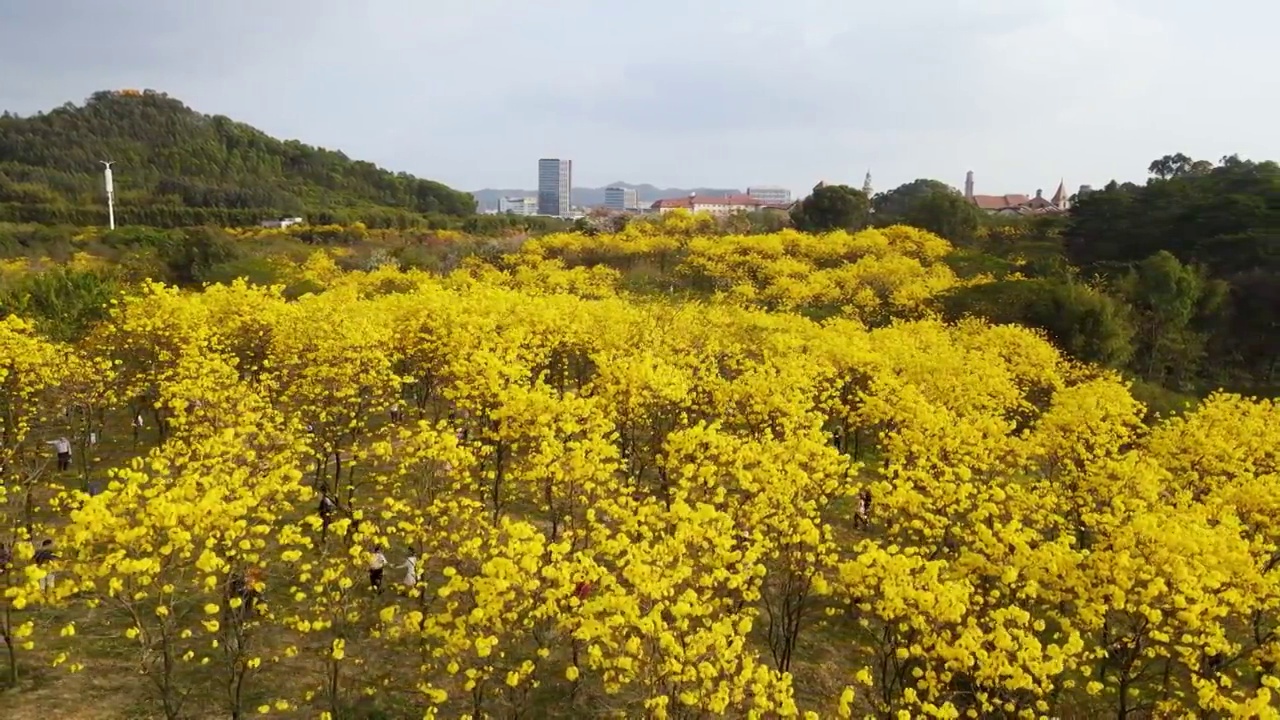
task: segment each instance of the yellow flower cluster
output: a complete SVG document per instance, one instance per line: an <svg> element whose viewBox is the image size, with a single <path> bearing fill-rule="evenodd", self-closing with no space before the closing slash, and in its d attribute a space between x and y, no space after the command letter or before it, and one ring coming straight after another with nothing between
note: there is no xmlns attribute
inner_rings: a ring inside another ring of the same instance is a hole
<svg viewBox="0 0 1280 720"><path fill-rule="evenodd" d="M672 254L687 271L771 294L789 277L835 276L870 261L847 286L877 287L875 311L912 312L946 248L929 236L898 229L814 238L792 233L711 243L693 227L666 235L554 236L525 251L557 256L579 279L489 277L483 269L444 279L386 269L344 274L318 260L308 269L324 291L287 301L278 287L214 286L194 294L150 284L119 300L109 319L79 346L58 345L15 318L0 321L0 540L6 548L1 632L16 656L91 667L103 641L151 678L158 712L178 718L193 690L214 687L232 716L252 711L342 717L363 701L429 717L565 716L686 717L1005 717L1182 716L1275 718L1280 614L1280 410L1271 402L1219 394L1182 416L1149 425L1120 378L1066 361L1034 331L903 318L869 330L864 317L815 320L736 305L638 300L603 291L587 253ZM47 433L84 413L127 422L145 414L145 431L131 459L110 470L105 489L89 498L48 467ZM909 259L921 286L865 279ZM37 554L42 537L54 538L55 560Z"/></svg>
<svg viewBox="0 0 1280 720"><path fill-rule="evenodd" d="M549 266L542 274L560 275L566 266L579 271L589 268L600 273L594 286L605 284L610 269L632 272L645 267L661 276L672 274L692 288L716 293L738 304L776 310L816 309L839 312L867 323L882 324L893 318L922 317L931 298L962 283L942 260L952 250L949 243L934 234L901 225L852 233L841 231L816 236L788 230L768 235L710 235L698 224L707 220L676 211L656 222L634 222L618 233L589 236L578 233L548 235L527 242L511 264L527 277L543 264Z"/></svg>

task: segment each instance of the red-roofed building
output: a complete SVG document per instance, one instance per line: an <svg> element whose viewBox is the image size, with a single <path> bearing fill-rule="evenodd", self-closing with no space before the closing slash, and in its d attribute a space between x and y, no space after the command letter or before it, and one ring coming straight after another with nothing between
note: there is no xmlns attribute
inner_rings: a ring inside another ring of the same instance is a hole
<svg viewBox="0 0 1280 720"><path fill-rule="evenodd" d="M965 197L979 208L989 213L1001 215L1025 215L1062 213L1069 209L1069 198L1065 189L1065 183L1061 181L1055 194L1049 199L1044 198L1041 190L1037 190L1034 198L1024 194L980 195L974 193L974 173L970 171L966 175Z"/></svg>
<svg viewBox="0 0 1280 720"><path fill-rule="evenodd" d="M786 211L791 206L767 202L745 194L736 194L727 196L702 196L692 195L682 198L667 198L656 201L651 205L651 210L664 214L673 210L680 209L696 212L708 212L715 215L726 215L738 212L746 212L758 210L769 210Z"/></svg>

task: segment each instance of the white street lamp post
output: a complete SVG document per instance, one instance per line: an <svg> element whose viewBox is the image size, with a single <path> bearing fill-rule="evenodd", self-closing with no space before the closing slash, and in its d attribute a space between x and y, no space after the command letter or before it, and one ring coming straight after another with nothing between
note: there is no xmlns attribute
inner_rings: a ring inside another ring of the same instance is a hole
<svg viewBox="0 0 1280 720"><path fill-rule="evenodd" d="M115 230L114 205L114 191L112 169L113 161L100 161L104 166L104 181L107 198L109 221L109 229Z"/></svg>

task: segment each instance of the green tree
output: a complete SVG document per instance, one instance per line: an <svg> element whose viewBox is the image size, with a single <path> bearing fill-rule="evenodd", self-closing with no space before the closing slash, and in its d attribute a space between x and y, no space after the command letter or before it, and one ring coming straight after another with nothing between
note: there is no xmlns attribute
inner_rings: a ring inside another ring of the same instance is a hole
<svg viewBox="0 0 1280 720"><path fill-rule="evenodd" d="M1197 320L1212 316L1220 307L1225 294L1222 288L1210 283L1200 268L1184 265L1168 251L1161 251L1139 263L1116 284L1119 292L1132 308L1136 333L1133 369L1139 376L1151 382L1184 388L1193 380L1204 353L1209 333L1198 326Z"/></svg>
<svg viewBox="0 0 1280 720"><path fill-rule="evenodd" d="M204 282L210 278L209 273L215 268L241 257L241 251L230 237L220 229L215 227L200 227L184 230L179 237L172 240L162 249L162 256L175 281L182 284L194 284Z"/></svg>
<svg viewBox="0 0 1280 720"><path fill-rule="evenodd" d="M76 270L61 265L44 271L25 276L0 290L0 317L15 314L32 319L43 334L61 341L72 341L84 336L92 325L105 317L110 302L121 289L115 272Z"/></svg>
<svg viewBox="0 0 1280 720"><path fill-rule="evenodd" d="M1018 279L959 288L944 298L944 309L952 319L972 314L999 323L1014 323L1041 329L1063 351L1080 360L1121 368L1132 358L1134 330L1123 302L1100 290L1073 280L1047 279Z"/></svg>
<svg viewBox="0 0 1280 720"><path fill-rule="evenodd" d="M1280 394L1280 273L1258 269L1234 276L1229 287L1224 320L1218 327L1211 340L1210 357L1226 359L1214 378L1232 384L1251 379L1255 380L1261 392L1268 395Z"/></svg>
<svg viewBox="0 0 1280 720"><path fill-rule="evenodd" d="M1216 164L1174 153L1151 163L1152 176L1144 185L1109 183L1104 189L1079 196L1063 232L1064 249L1069 261L1087 274L1098 274L1115 284L1137 308L1138 322L1150 325L1141 331L1135 370L1143 376L1162 377L1181 385L1227 383L1230 389L1245 392L1267 391L1274 387L1275 365L1270 361L1278 330L1257 313L1275 305L1267 278L1280 277L1280 165L1226 156ZM1165 325L1180 315L1154 309L1169 288L1186 288L1191 281L1174 273L1168 260L1154 261L1135 275L1137 266L1163 251L1182 264L1199 268L1207 295L1189 331L1170 332ZM1165 287L1152 276L1163 266L1171 286ZM1194 359L1195 367L1171 366L1167 363ZM1147 290L1158 294L1146 300L1136 295Z"/></svg>
<svg viewBox="0 0 1280 720"><path fill-rule="evenodd" d="M866 228L870 223L870 202L865 193L846 185L829 185L821 184L815 187L811 195L799 203L791 212L792 223L797 229L808 232L826 232L842 229L852 232Z"/></svg>
<svg viewBox="0 0 1280 720"><path fill-rule="evenodd" d="M1155 177L1166 179L1189 173L1194 163L1191 158L1182 153L1176 153L1171 155L1166 155L1154 161L1149 165L1148 172Z"/></svg>
<svg viewBox="0 0 1280 720"><path fill-rule="evenodd" d="M899 186L891 190L877 194L872 199L872 205L877 216L886 216L894 218L900 218L906 215L912 203L921 197L936 191L947 191L953 188L940 181L929 179L918 179Z"/></svg>
<svg viewBox="0 0 1280 720"><path fill-rule="evenodd" d="M981 222L980 210L956 192L933 191L923 196L913 203L905 217L906 224L933 232L959 245L972 245Z"/></svg>

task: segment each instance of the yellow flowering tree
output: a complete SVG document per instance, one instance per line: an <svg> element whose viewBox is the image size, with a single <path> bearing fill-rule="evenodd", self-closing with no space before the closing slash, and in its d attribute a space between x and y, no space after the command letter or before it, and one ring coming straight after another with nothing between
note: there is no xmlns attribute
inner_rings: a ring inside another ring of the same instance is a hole
<svg viewBox="0 0 1280 720"><path fill-rule="evenodd" d="M173 376L162 381L158 389L161 405L170 421L172 434L164 444L130 466L116 469L104 493L84 500L60 535L68 567L59 586L60 594L78 593L78 602L103 607L120 618L136 654L140 671L152 680L159 705L168 719L183 716L195 668L211 663L229 636L223 625L228 608L247 622L244 606L228 607L233 598L226 592L234 577L270 577L278 569L268 566L268 545L300 543L304 540L286 521L296 502L307 498L297 467L297 446L282 429L282 419L266 403L239 384L235 370L217 357L190 352L180 360ZM229 710L237 717L241 711L243 675L257 664L235 657L226 664ZM244 632L234 634L237 652L247 649Z"/></svg>
<svg viewBox="0 0 1280 720"><path fill-rule="evenodd" d="M33 621L21 619L20 612L31 603L51 600L38 580L45 572L33 563L40 530L40 507L54 492L53 469L47 439L34 434L59 412L58 400L69 370L66 360L68 349L37 336L30 324L14 316L0 320L0 590L0 637L6 646L8 682L16 685L19 673L18 650L32 643Z"/></svg>

